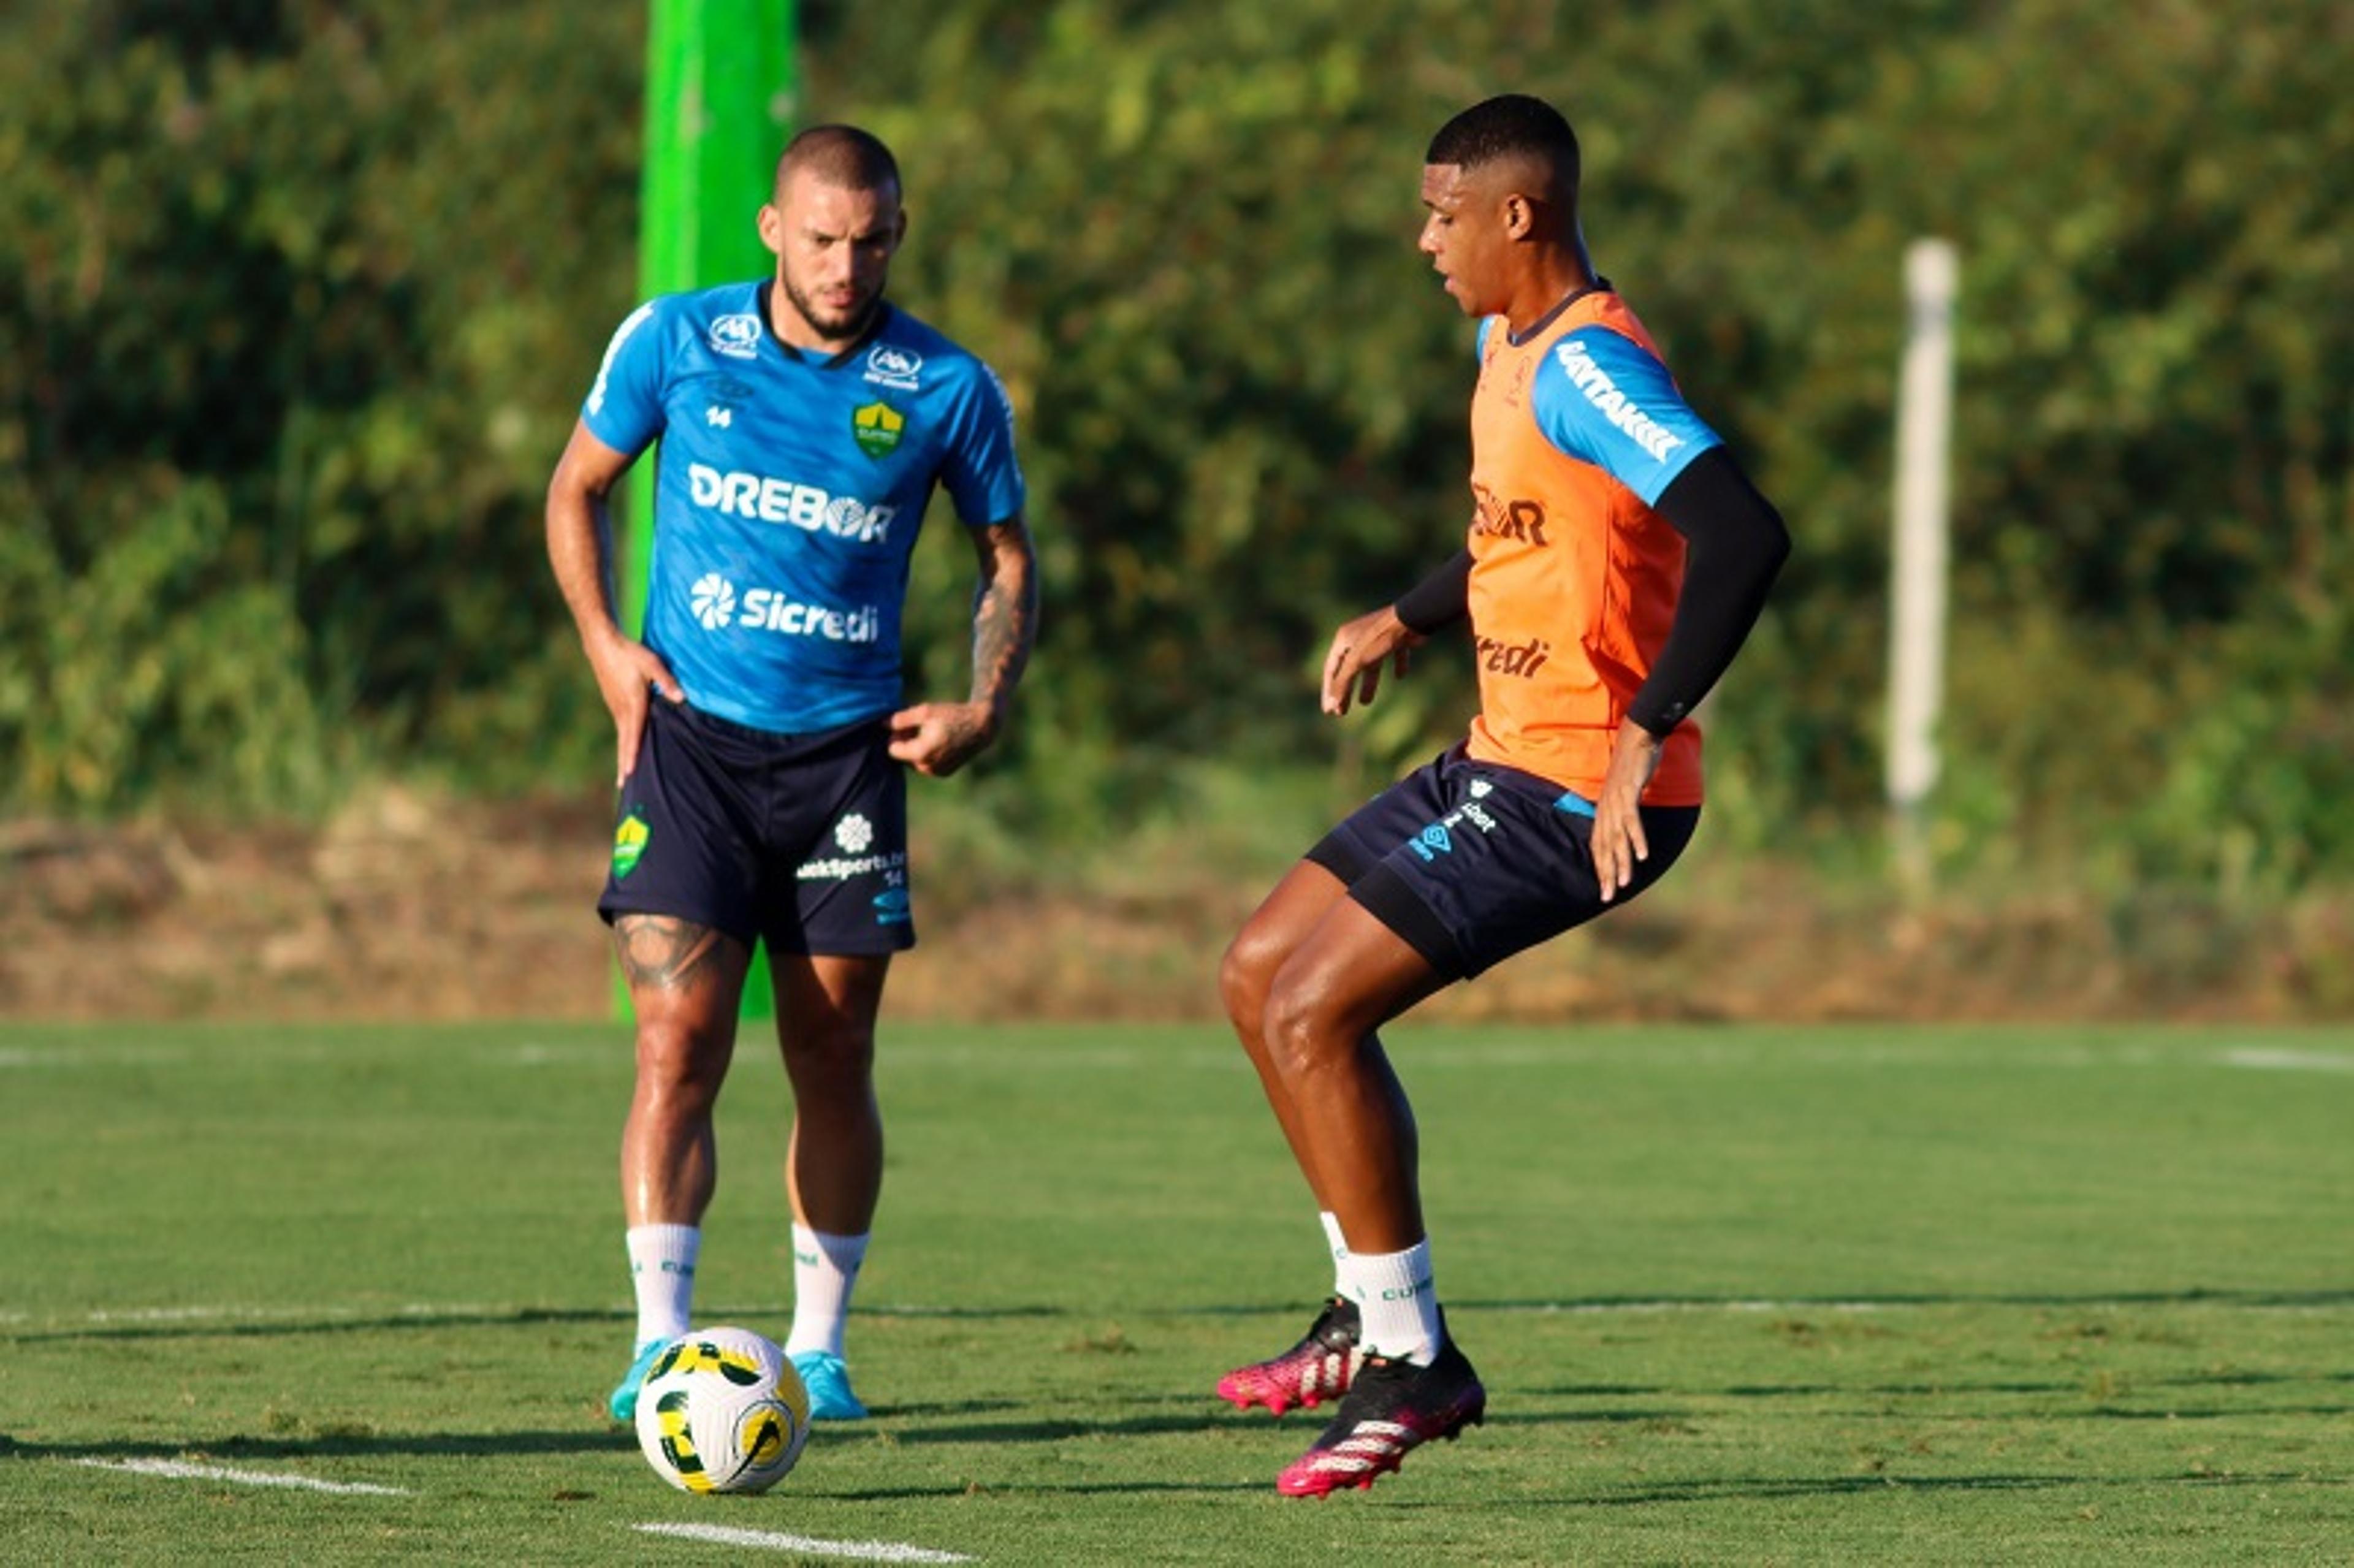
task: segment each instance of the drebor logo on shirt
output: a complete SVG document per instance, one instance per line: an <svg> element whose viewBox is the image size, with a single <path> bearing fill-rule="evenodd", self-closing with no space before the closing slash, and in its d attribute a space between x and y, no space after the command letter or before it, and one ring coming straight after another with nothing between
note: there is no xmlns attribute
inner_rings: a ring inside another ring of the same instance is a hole
<svg viewBox="0 0 2354 1568"><path fill-rule="evenodd" d="M836 496L818 488L788 480L742 471L722 471L703 463L689 463L689 494L696 505L752 520L789 524L811 533L822 531L855 543L881 543L885 537L898 508L889 504L870 505L854 497Z"/></svg>
<svg viewBox="0 0 2354 1568"><path fill-rule="evenodd" d="M1592 357L1583 344L1573 339L1564 339L1554 350L1556 359L1578 390L1608 420L1656 461L1664 462L1669 453L1685 443L1685 438L1671 433L1629 399L1611 377Z"/></svg>

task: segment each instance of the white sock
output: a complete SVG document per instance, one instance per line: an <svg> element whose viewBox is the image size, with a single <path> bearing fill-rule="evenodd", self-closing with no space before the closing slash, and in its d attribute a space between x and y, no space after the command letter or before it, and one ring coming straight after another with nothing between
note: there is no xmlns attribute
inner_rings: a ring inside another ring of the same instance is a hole
<svg viewBox="0 0 2354 1568"><path fill-rule="evenodd" d="M1437 1301L1434 1287L1427 1238L1405 1251L1392 1254L1351 1253L1341 1266L1344 1294L1360 1305L1362 1346L1369 1353L1427 1365L1437 1354L1440 1341Z"/></svg>
<svg viewBox="0 0 2354 1568"><path fill-rule="evenodd" d="M637 1306L636 1344L642 1346L651 1340L673 1338L689 1332L694 1275L699 1248L699 1226L674 1224L650 1224L629 1227L625 1236Z"/></svg>
<svg viewBox="0 0 2354 1568"><path fill-rule="evenodd" d="M784 1349L789 1356L822 1351L838 1357L843 1353L843 1331L852 1292L868 1244L868 1234L846 1236L820 1233L798 1224L792 1226L795 1298L791 1330Z"/></svg>
<svg viewBox="0 0 2354 1568"><path fill-rule="evenodd" d="M1345 1295L1345 1285L1341 1271L1350 1254L1336 1214L1327 1209L1319 1213L1328 1242L1334 1267L1333 1295Z"/></svg>

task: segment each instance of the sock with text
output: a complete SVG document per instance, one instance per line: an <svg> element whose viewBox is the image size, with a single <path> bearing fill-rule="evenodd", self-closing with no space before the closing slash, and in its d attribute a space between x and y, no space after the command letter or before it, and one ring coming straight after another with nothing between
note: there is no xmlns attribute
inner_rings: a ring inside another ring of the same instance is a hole
<svg viewBox="0 0 2354 1568"><path fill-rule="evenodd" d="M1389 1254L1350 1252L1341 1265L1343 1295L1358 1304L1362 1322L1360 1344L1367 1354L1428 1365L1438 1351L1441 1335L1427 1238L1406 1250Z"/></svg>
<svg viewBox="0 0 2354 1568"><path fill-rule="evenodd" d="M691 1329L691 1301L700 1234L698 1225L654 1224L629 1227L625 1234L637 1309L636 1344L681 1336Z"/></svg>
<svg viewBox="0 0 2354 1568"><path fill-rule="evenodd" d="M792 1226L794 1309L790 1332L784 1348L789 1356L820 1351L839 1358L843 1353L843 1333L850 1299L869 1241L867 1234L848 1236L827 1234L797 1224Z"/></svg>

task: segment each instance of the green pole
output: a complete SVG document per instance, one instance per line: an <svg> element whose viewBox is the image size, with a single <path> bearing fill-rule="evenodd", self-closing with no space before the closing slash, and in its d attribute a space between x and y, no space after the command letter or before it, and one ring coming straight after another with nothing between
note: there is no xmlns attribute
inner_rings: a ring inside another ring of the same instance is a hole
<svg viewBox="0 0 2354 1568"><path fill-rule="evenodd" d="M639 279L641 298L649 298L771 273L774 263L756 234L756 213L769 193L774 165L796 115L794 0L649 0ZM619 558L620 612L632 636L642 628L653 532L653 463L642 460L627 482ZM748 1017L772 1017L775 1008L767 965L755 959L743 1010ZM626 991L616 974L618 1005L627 1016Z"/></svg>

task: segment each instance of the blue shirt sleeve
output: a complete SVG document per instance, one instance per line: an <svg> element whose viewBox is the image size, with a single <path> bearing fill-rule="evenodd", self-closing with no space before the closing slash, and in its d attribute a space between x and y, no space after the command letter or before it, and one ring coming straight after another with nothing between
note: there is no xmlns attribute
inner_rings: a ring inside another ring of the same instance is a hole
<svg viewBox="0 0 2354 1568"><path fill-rule="evenodd" d="M1532 412L1546 439L1570 458L1600 467L1651 505L1692 459L1723 441L1685 403L1661 361L1637 343L1604 326L1585 326L1564 335L1538 366L1531 396Z"/></svg>
<svg viewBox="0 0 2354 1568"><path fill-rule="evenodd" d="M981 364L960 409L939 473L960 518L969 526L979 527L1010 520L1022 513L1026 503L1026 484L1014 450L1012 404L993 371Z"/></svg>
<svg viewBox="0 0 2354 1568"><path fill-rule="evenodd" d="M664 424L662 380L665 333L661 330L659 302L648 302L627 316L616 330L580 414L591 434L612 449L634 457L661 434Z"/></svg>

